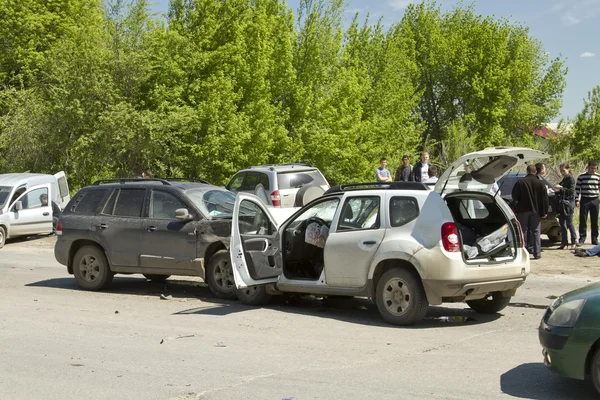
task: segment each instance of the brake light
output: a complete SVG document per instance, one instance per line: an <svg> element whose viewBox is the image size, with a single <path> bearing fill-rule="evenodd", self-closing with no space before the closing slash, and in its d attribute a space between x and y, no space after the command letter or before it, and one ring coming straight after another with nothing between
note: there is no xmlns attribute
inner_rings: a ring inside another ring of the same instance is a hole
<svg viewBox="0 0 600 400"><path fill-rule="evenodd" d="M521 242L521 247L524 248L525 248L525 243L523 231L521 225L519 221L517 219L517 224L519 231Z"/></svg>
<svg viewBox="0 0 600 400"><path fill-rule="evenodd" d="M58 235L62 235L62 225L60 221L61 220L58 220L55 229L55 234Z"/></svg>
<svg viewBox="0 0 600 400"><path fill-rule="evenodd" d="M274 207L281 207L281 198L280 193L277 189L270 194L271 198L272 204Z"/></svg>
<svg viewBox="0 0 600 400"><path fill-rule="evenodd" d="M441 228L442 240L443 246L446 251L451 252L460 252L460 245L458 231L456 225L453 223L444 223Z"/></svg>

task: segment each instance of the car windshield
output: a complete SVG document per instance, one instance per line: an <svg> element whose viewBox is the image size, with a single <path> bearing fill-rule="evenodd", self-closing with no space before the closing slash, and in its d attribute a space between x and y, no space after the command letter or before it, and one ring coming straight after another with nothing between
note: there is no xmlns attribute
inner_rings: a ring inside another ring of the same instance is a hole
<svg viewBox="0 0 600 400"><path fill-rule="evenodd" d="M209 215L213 218L230 218L232 217L235 200L235 195L227 190L214 188L195 188L184 191L189 198L205 215Z"/></svg>
<svg viewBox="0 0 600 400"><path fill-rule="evenodd" d="M6 186L0 186L0 209L3 208L8 199L9 196L12 190L12 187Z"/></svg>

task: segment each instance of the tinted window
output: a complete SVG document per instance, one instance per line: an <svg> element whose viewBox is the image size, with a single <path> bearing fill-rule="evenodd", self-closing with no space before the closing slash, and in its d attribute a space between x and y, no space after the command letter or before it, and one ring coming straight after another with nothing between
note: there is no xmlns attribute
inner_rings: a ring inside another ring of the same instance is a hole
<svg viewBox="0 0 600 400"><path fill-rule="evenodd" d="M379 211L380 199L377 195L372 197L360 197L348 198L345 202L340 215L338 226L339 230L374 229L379 228Z"/></svg>
<svg viewBox="0 0 600 400"><path fill-rule="evenodd" d="M117 197L116 204L114 210L113 215L118 216L140 217L146 193L146 189L121 189Z"/></svg>
<svg viewBox="0 0 600 400"><path fill-rule="evenodd" d="M180 208L187 208L180 200L170 193L162 191L158 191L154 190L152 194L152 201L151 199L149 214L150 218L159 219L175 219L175 211Z"/></svg>
<svg viewBox="0 0 600 400"><path fill-rule="evenodd" d="M112 215L114 209L115 201L116 198L119 192L119 190L114 190L111 194L109 199L107 203L105 205L102 211L102 214L111 215Z"/></svg>
<svg viewBox="0 0 600 400"><path fill-rule="evenodd" d="M396 227L401 226L417 218L419 214L419 208L417 200L413 198L409 197L393 197L390 201L390 223L392 227Z"/></svg>
<svg viewBox="0 0 600 400"><path fill-rule="evenodd" d="M102 200L105 196L108 190L88 190L78 197L75 203L71 208L72 212L83 214L95 214Z"/></svg>
<svg viewBox="0 0 600 400"><path fill-rule="evenodd" d="M280 190L285 189L296 188L300 188L307 184L319 185L317 186L327 185L327 182L319 171L315 169L315 170L296 172L279 173L277 177L278 179L278 187Z"/></svg>
<svg viewBox="0 0 600 400"><path fill-rule="evenodd" d="M260 179L259 179L261 174L253 172L246 174L246 177L242 186L241 190L251 190L253 191L258 183L259 183Z"/></svg>
<svg viewBox="0 0 600 400"><path fill-rule="evenodd" d="M242 185L245 174L243 173L239 173L241 174L236 175L229 183L227 186L228 189L236 191L240 189Z"/></svg>

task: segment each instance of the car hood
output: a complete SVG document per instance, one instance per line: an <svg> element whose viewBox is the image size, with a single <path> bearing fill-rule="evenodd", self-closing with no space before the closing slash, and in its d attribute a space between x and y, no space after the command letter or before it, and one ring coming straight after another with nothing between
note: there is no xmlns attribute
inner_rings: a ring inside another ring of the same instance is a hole
<svg viewBox="0 0 600 400"><path fill-rule="evenodd" d="M444 173L435 185L435 191L439 193L449 193L457 191L478 191L489 192L495 183L506 174L514 167L536 160L549 158L551 156L544 152L527 148L515 147L491 147L483 150L467 154L461 157L452 164Z"/></svg>
<svg viewBox="0 0 600 400"><path fill-rule="evenodd" d="M600 297L600 282L597 282L576 290L566 293L561 296L564 302L572 301L579 299L587 299L591 298Z"/></svg>

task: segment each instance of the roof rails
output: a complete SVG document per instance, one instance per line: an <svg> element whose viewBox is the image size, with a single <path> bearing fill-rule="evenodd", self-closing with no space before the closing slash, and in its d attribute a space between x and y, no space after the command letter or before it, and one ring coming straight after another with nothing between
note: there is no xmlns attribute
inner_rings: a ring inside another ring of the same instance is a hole
<svg viewBox="0 0 600 400"><path fill-rule="evenodd" d="M167 180L158 178L112 178L110 179L103 179L97 180L91 185L96 185L112 183L117 183L124 184L128 182L137 182L141 183L148 182L159 182L165 185L171 185Z"/></svg>
<svg viewBox="0 0 600 400"><path fill-rule="evenodd" d="M206 184L210 184L209 182L200 178L161 178L167 181L180 182L193 182Z"/></svg>
<svg viewBox="0 0 600 400"><path fill-rule="evenodd" d="M418 182L393 182L389 183L373 182L367 182L365 183L356 183L340 185L335 186L326 191L324 194L339 193L347 191L362 190L376 189L395 190L425 190L429 191L430 189L426 184Z"/></svg>
<svg viewBox="0 0 600 400"><path fill-rule="evenodd" d="M254 166L249 167L250 169L261 168L269 168L273 171L275 167L296 166L314 167L315 166L309 163L297 162L293 162L295 163L275 164L269 164Z"/></svg>

